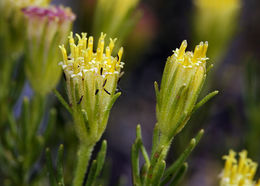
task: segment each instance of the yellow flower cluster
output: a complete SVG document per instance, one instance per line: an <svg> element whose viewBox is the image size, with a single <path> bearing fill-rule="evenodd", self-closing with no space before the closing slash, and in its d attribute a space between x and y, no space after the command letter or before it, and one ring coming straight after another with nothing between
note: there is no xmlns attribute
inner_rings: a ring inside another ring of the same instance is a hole
<svg viewBox="0 0 260 186"><path fill-rule="evenodd" d="M105 39L106 35L102 33L98 41L97 48L95 51L93 45L94 43L92 35L88 39L86 33L82 33L82 35L76 34L76 38L73 37L73 33L71 33L69 37L70 54L68 55L64 45L60 46L63 57L63 61L59 63L62 66L67 86L67 90L70 106L73 112L73 116L76 122L77 131L81 141L86 141L89 143L98 141L103 133L107 124L107 122L110 110L113 104L120 95L120 93L116 93L117 84L121 74L121 70L124 64L121 60L123 52L123 48L121 47L116 57L111 56L115 43L116 39L111 39L107 47L105 44Z"/></svg>
<svg viewBox="0 0 260 186"><path fill-rule="evenodd" d="M206 54L208 47L208 42L202 42L196 46L194 52L190 51L186 51L187 46L187 42L186 40L181 43L180 48L173 51L173 55L168 58L166 64L164 71L161 85L161 89L157 97L157 117L161 132L166 134L166 136L173 136L180 132L185 125L189 119L192 111L196 103L199 94L204 82L206 75L207 68L206 61L207 59Z"/></svg>
<svg viewBox="0 0 260 186"><path fill-rule="evenodd" d="M112 74L119 74L124 64L121 60L123 52L123 47L119 51L117 57L111 56L115 43L116 39L110 39L109 46L105 48L105 39L106 35L102 33L99 39L97 49L95 53L93 50L93 38L91 35L87 40L86 33L82 33L82 36L76 34L78 39L78 43L76 46L72 32L69 37L69 41L71 54L68 56L64 45L60 46L63 56L63 62L60 63L65 73L72 78L77 77L83 78L86 73L91 72L95 73L96 75L100 75L104 78Z"/></svg>
<svg viewBox="0 0 260 186"><path fill-rule="evenodd" d="M253 162L251 159L247 158L247 151L245 150L239 153L239 160L236 159L236 154L234 151L230 150L229 155L222 156L225 161L225 166L223 171L221 174L221 179L220 186L260 186L260 178L257 183L253 180L257 169L257 163Z"/></svg>

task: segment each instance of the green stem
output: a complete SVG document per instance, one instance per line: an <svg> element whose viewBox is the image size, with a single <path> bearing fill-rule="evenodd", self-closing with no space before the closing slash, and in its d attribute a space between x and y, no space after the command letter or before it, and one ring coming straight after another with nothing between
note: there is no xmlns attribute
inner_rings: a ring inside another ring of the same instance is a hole
<svg viewBox="0 0 260 186"><path fill-rule="evenodd" d="M165 135L162 135L158 143L155 148L154 154L151 158L151 164L148 172L147 177L144 182L144 185L148 186L152 185L153 181L156 176L155 174L159 168L160 163L166 158L169 148L170 148L172 139L167 138Z"/></svg>
<svg viewBox="0 0 260 186"><path fill-rule="evenodd" d="M73 186L82 186L83 184L84 179L87 169L91 155L93 150L94 144L82 143L81 143L79 148L78 155L78 160L77 165L73 182Z"/></svg>

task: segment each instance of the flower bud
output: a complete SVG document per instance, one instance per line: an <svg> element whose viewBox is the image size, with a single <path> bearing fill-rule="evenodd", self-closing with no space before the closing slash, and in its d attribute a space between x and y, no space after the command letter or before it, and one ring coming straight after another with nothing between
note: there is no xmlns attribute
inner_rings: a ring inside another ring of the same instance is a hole
<svg viewBox="0 0 260 186"><path fill-rule="evenodd" d="M168 57L166 64L163 74L160 91L157 96L157 104L156 109L158 124L162 134L167 136L171 138L177 134L185 125L190 117L195 105L206 76L206 61L207 59L206 54L208 46L207 42L203 43L203 42L196 46L194 53L189 51L186 52L187 42L183 41L180 48L175 50L172 56Z"/></svg>
<svg viewBox="0 0 260 186"><path fill-rule="evenodd" d="M88 143L94 143L98 141L103 133L106 127L111 107L121 93L116 93L117 83L121 75L121 70L124 64L121 60L123 52L123 48L120 49L117 56L115 57L111 56L115 43L116 39L110 39L110 42L108 46L105 45L105 34L102 33L98 41L97 50L93 49L94 38L91 35L88 39L85 32L81 36L76 33L77 39L76 43L71 32L69 38L70 54L68 54L63 44L60 48L63 55L63 60L60 64L62 67L67 85L67 92L75 123L77 132L80 140L87 140Z"/></svg>
<svg viewBox="0 0 260 186"><path fill-rule="evenodd" d="M59 80L61 73L61 69L57 66L57 61L59 61L60 56L58 46L62 43L64 43L68 34L70 30L75 17L70 8L51 6L46 8L31 6L23 9L24 14L27 19L27 31L26 54L26 63L25 68L27 77L34 91L42 95L45 95L51 91L55 87Z"/></svg>

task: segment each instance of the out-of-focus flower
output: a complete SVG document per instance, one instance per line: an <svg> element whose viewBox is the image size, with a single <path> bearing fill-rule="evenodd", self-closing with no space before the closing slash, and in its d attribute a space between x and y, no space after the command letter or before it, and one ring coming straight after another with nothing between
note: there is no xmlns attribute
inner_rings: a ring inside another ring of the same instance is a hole
<svg viewBox="0 0 260 186"><path fill-rule="evenodd" d="M212 59L218 59L224 51L234 32L238 21L238 15L240 11L241 5L241 0L194 0L195 7L194 24L194 29L197 40L205 39L214 44L209 50L209 54Z"/></svg>
<svg viewBox="0 0 260 186"><path fill-rule="evenodd" d="M59 80L61 73L61 69L57 66L57 61L59 61L60 56L58 46L66 41L66 38L70 30L75 17L70 8L51 6L47 8L32 6L22 9L27 19L27 29L26 52L26 74L33 89L37 94L45 95L49 92L55 87Z"/></svg>
<svg viewBox="0 0 260 186"><path fill-rule="evenodd" d="M5 122L6 120L8 110L11 110L12 106L16 101L23 86L24 78L23 71L20 71L14 74L15 65L17 65L20 57L22 55L25 38L25 21L23 13L21 9L27 6L37 5L40 6L46 6L49 2L49 0L0 0L0 10L1 14L0 19L0 57L1 55L0 64L0 124ZM17 78L16 80L14 77L15 75Z"/></svg>
<svg viewBox="0 0 260 186"><path fill-rule="evenodd" d="M110 37L115 37L119 36L117 41L119 45L123 42L126 37L133 29L133 28L140 16L140 12L136 11L136 8L139 2L139 0L109 0L111 1L103 0L97 0L96 8L94 16L93 29L93 34L96 34L101 32L105 32Z"/></svg>
<svg viewBox="0 0 260 186"><path fill-rule="evenodd" d="M22 12L21 11L22 8L29 6L46 6L48 5L50 0L1 0L0 3L1 18L0 19L0 35L2 42L5 41L5 43L10 51L8 51L9 55L10 55L15 52L20 52L21 49L23 45L24 27L24 17Z"/></svg>
<svg viewBox="0 0 260 186"><path fill-rule="evenodd" d="M98 41L99 42L95 53L93 49L93 38L91 35L88 39L85 32L81 36L77 34L78 45L75 42L72 33L69 37L70 49L70 55L67 55L64 45L60 46L63 56L63 60L60 64L62 67L64 72L67 85L67 91L75 122L78 135L80 140L94 145L100 138L106 127L111 107L121 93L116 93L117 83L121 74L121 70L124 64L121 60L123 52L123 48L120 49L116 57L111 56L116 39L110 39L109 46L105 47L105 35L102 33Z"/></svg>
<svg viewBox="0 0 260 186"><path fill-rule="evenodd" d="M189 119L196 105L197 99L203 85L206 75L207 68L206 65L206 61L207 59L206 54L208 47L208 42L203 43L203 42L196 46L194 53L189 51L186 52L187 42L183 41L180 48L175 50L172 56L168 58L165 67L163 74L160 91L157 89L157 100L156 111L158 123L159 128L163 136L164 136L169 140L182 130L185 125ZM217 94L216 90L213 94Z"/></svg>
<svg viewBox="0 0 260 186"><path fill-rule="evenodd" d="M253 162L251 159L247 158L247 151L245 150L239 153L239 160L236 159L236 154L234 151L230 150L229 155L222 156L225 161L225 166L220 176L221 177L220 186L260 186L260 178L257 183L253 180L257 169L257 163Z"/></svg>

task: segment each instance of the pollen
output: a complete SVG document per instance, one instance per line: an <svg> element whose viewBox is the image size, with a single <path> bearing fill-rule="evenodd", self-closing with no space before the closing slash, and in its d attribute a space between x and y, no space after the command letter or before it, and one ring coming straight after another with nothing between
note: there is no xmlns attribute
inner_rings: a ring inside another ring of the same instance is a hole
<svg viewBox="0 0 260 186"><path fill-rule="evenodd" d="M195 48L194 52L188 51L186 51L187 46L187 42L188 41L184 40L181 45L179 49L173 50L174 54L173 52L172 58L177 61L177 63L181 64L185 68L192 68L195 66L200 66L200 65L205 63L209 58L206 57L206 53L208 48L208 42L202 42L198 45Z"/></svg>
<svg viewBox="0 0 260 186"><path fill-rule="evenodd" d="M247 157L247 151L245 150L239 153L239 160L236 159L236 154L234 151L230 150L229 155L222 156L225 161L225 166L223 171L221 175L221 186L260 186L260 179L257 183L253 180L257 169L257 164Z"/></svg>
<svg viewBox="0 0 260 186"><path fill-rule="evenodd" d="M101 76L104 78L110 74L119 74L124 65L121 61L123 52L123 47L120 48L116 57L112 57L112 53L115 45L116 39L111 39L107 47L105 43L106 34L101 33L97 46L96 51L94 49L94 38L91 36L87 38L87 34L82 32L81 36L76 33L76 38L73 37L73 33L71 33L69 37L70 54L68 55L64 45L61 45L60 48L63 56L63 60L60 64L66 74L70 74L71 78L80 76L82 77L85 73L90 72L94 72L97 76Z"/></svg>

